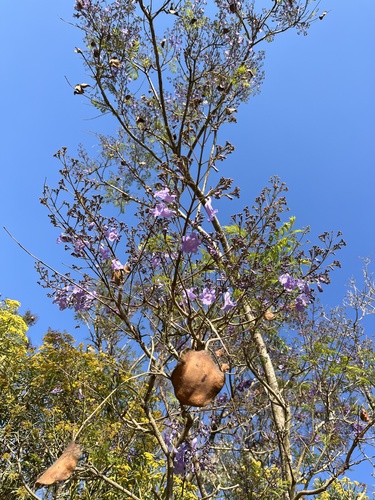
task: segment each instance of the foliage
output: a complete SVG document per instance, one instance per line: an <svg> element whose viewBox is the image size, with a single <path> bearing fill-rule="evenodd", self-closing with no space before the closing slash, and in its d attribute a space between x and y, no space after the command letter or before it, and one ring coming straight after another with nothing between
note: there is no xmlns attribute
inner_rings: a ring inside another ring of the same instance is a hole
<svg viewBox="0 0 375 500"><path fill-rule="evenodd" d="M334 256L344 244L340 234L323 233L315 246L306 242L307 229L295 228L295 216L287 217L286 186L273 177L253 203L229 217L223 216L229 203L240 196L240 188L221 173L235 147L224 138L228 125L236 123L236 110L258 92L263 79L262 64L264 52L257 48L290 28L305 33L318 14L313 2L289 0L265 2L227 0L167 2L76 0L74 17L84 34L85 48L75 48L85 67L89 83L76 84L73 94L87 100L102 113L111 113L120 130L113 136L99 136L101 153L93 160L82 147L75 158L63 147L55 155L61 162L61 180L56 188L46 186L41 202L47 207L52 224L61 231L58 241L71 256L71 270L64 274L38 261L40 280L60 309L71 308L90 329L91 352L82 345L75 347L71 336L49 331L39 351L25 351L6 389L18 403L2 419L7 467L3 488L26 488L27 494L36 496L31 487L43 467L47 467L74 437L81 436L85 452L73 477L50 492L61 498L213 498L241 500L297 500L301 498L335 498L340 494L366 495L361 486L342 479L343 473L366 460L372 461L374 366L372 341L365 339L360 320L373 311L374 288L367 273L363 293L353 285L346 309L323 311L315 297L330 281L330 273L339 263ZM177 362L183 362L185 349L206 350L227 376L223 390L203 408L182 406L175 396L170 379ZM365 420L361 408L370 410ZM357 312L353 320L348 309Z"/></svg>
<svg viewBox="0 0 375 500"><path fill-rule="evenodd" d="M12 363L12 369L2 381L1 432L1 462L2 478L0 488L1 498L20 498L23 482L32 485L42 470L58 457L72 435L79 437L84 450L85 467L79 467L77 472L65 487L67 498L90 498L94 491L102 498L118 498L118 493L114 493L107 483L100 478L105 474L108 480L116 481L123 488L131 487L146 495L152 485L153 478L158 476L158 461L153 458L155 454L155 440L147 432L135 433L133 427L141 429L145 419L141 416L133 423L139 414L138 402L142 389L135 376L129 377L126 356L119 354L114 358L104 353L99 353L81 344L76 348L69 334L50 331L44 338L43 344L39 349L29 348L22 357L14 352L8 357L8 363ZM90 473L90 482L80 481ZM17 332L12 333L16 341Z"/></svg>

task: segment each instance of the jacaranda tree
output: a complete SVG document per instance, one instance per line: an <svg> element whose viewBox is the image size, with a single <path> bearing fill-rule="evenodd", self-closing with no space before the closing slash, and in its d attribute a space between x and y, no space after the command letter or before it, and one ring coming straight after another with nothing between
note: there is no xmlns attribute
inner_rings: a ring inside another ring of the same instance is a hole
<svg viewBox="0 0 375 500"><path fill-rule="evenodd" d="M40 420L44 426L60 404L66 408L69 428L60 428L60 454L70 442L79 440L83 453L60 484L58 494L76 498L232 499L293 500L305 498L366 498L363 486L344 478L347 471L365 460L372 460L374 365L371 342L364 339L360 319L371 311L373 295L368 287L360 293L354 285L346 309L322 310L315 295L329 284L331 270L339 264L335 255L344 243L339 234L322 233L319 244L308 246L305 230L295 228L295 218L286 215L285 185L273 177L251 206L245 196L244 208L229 217L231 201L241 195L225 165L235 147L225 138L229 126L235 127L237 110L259 91L262 81L263 47L288 29L305 34L313 22L325 16L311 0L182 0L177 2L144 0L76 0L74 19L84 36L84 46L75 48L85 67L85 76L72 90L72 99L85 99L101 113L112 116L119 132L98 137L100 151L93 159L82 146L75 156L63 146L55 155L61 162L61 180L56 188L46 186L42 202L49 210L51 222L59 231L58 241L71 255L71 268L67 274L37 263L41 282L60 309L72 308L90 330L90 345L114 365L118 385L93 377L96 400L80 412L63 401L68 382L55 381L62 390ZM94 437L91 416L96 407L102 416L102 406L108 406L113 435L106 430L105 441ZM135 446L122 456L114 452L121 435L133 435ZM52 491L39 477L42 467L30 479ZM44 437L56 446L56 434ZM28 465L19 460L19 472ZM120 363L125 350L128 362Z"/></svg>

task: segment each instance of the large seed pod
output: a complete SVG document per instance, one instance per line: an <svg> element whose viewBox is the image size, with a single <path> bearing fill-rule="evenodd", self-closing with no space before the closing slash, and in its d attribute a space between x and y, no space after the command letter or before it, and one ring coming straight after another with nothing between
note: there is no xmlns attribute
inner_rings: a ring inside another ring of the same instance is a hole
<svg viewBox="0 0 375 500"><path fill-rule="evenodd" d="M171 378L176 398L184 405L199 407L203 407L209 404L220 391L224 385L225 379L225 375L215 363L207 351L195 351L188 349L181 352L178 363L172 373Z"/></svg>
<svg viewBox="0 0 375 500"><path fill-rule="evenodd" d="M80 456L82 452L80 445L73 441L65 448L62 454L47 470L47 471L38 478L35 484L43 486L44 485L50 485L67 479L71 476L77 465Z"/></svg>

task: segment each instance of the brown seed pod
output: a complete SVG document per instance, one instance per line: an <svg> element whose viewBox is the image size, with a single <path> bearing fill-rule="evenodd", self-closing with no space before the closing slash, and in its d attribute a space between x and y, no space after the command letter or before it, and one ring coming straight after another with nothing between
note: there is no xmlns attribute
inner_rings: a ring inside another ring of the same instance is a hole
<svg viewBox="0 0 375 500"><path fill-rule="evenodd" d="M36 480L35 484L41 486L54 484L56 482L64 481L70 477L74 471L77 465L78 460L82 453L80 445L73 441L65 448L62 454L47 470Z"/></svg>
<svg viewBox="0 0 375 500"><path fill-rule="evenodd" d="M275 315L272 311L268 310L264 313L264 319L268 321L272 321L275 317Z"/></svg>
<svg viewBox="0 0 375 500"><path fill-rule="evenodd" d="M215 363L207 351L195 351L188 349L181 352L178 363L172 373L171 378L176 397L182 404L190 406L201 407L208 405L221 390L225 381L225 375Z"/></svg>
<svg viewBox="0 0 375 500"><path fill-rule="evenodd" d="M126 264L125 264L122 269L118 269L113 271L112 276L112 281L118 286L124 283L125 279L125 274L129 274L131 271L130 265Z"/></svg>
<svg viewBox="0 0 375 500"><path fill-rule="evenodd" d="M370 420L370 418L367 411L366 410L362 408L359 415L361 420L365 422L369 422Z"/></svg>
<svg viewBox="0 0 375 500"><path fill-rule="evenodd" d="M74 89L74 93L75 95L80 94L84 94L86 88L89 87L90 87L90 85L86 83L82 83L75 85Z"/></svg>
<svg viewBox="0 0 375 500"><path fill-rule="evenodd" d="M119 69L121 65L121 64L120 60L116 57L114 57L109 60L109 62L110 66L116 69Z"/></svg>

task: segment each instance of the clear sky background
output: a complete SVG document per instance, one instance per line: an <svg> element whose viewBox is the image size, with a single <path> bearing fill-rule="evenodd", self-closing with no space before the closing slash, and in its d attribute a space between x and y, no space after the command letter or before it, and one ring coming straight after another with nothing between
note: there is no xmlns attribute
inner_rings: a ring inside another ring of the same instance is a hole
<svg viewBox="0 0 375 500"><path fill-rule="evenodd" d="M324 231L342 231L348 246L338 255L343 269L333 272L331 284L320 297L323 303L332 306L341 303L349 277L361 277L361 257L371 257L375 262L374 210L375 106L374 92L375 68L375 0L328 0L322 2L321 9L330 11L323 21L315 23L306 37L292 32L276 37L275 42L262 46L267 52L265 65L266 77L261 93L250 101L238 114L238 124L229 129L228 138L237 148L226 165L220 165L223 176L233 176L242 189L241 205L250 205L272 175L278 175L289 187L290 215L296 215L298 227L310 226L312 240ZM83 340L85 329L74 330L73 314L68 311L60 312L37 283L38 276L33 266L33 260L13 242L1 227L6 226L21 243L40 258L64 272L63 262L69 259L55 242L59 233L49 222L46 209L39 204L45 179L50 186L57 184L59 163L52 155L62 146L67 146L72 154L79 143L90 146L95 154L95 132L106 132L107 119L91 119L95 114L80 95L75 97L65 78L73 85L88 79L74 48L81 45L81 32L60 19L72 20L74 0L24 0L3 2L0 2L0 35L2 48L0 166L0 244L2 263L0 278L0 297L16 299L22 303L22 311L29 309L40 317L29 333L34 344L39 344L48 327L69 331ZM368 322L369 334L374 334L374 321Z"/></svg>

